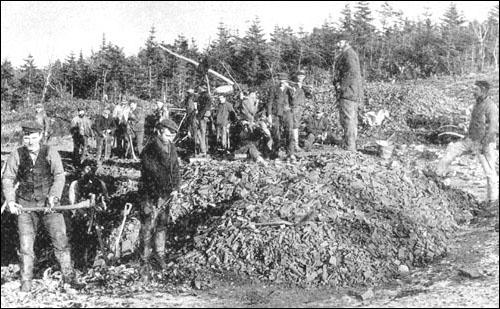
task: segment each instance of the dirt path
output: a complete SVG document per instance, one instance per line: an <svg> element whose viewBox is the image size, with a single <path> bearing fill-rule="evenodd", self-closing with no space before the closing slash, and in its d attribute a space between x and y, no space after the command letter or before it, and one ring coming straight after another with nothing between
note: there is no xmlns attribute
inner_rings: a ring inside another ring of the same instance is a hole
<svg viewBox="0 0 500 309"><path fill-rule="evenodd" d="M370 289L298 288L257 283L235 284L229 281L215 283L212 289L200 291L187 287L158 287L147 290L143 287L115 290L111 293L93 291L89 294L75 292L66 294L53 293L53 298L30 296L18 292L20 282L14 281L3 284L1 290L2 307L19 307L23 306L40 307L223 307L420 307L499 307L499 234L494 229L495 218L483 218L461 226L451 243L448 256L437 263L425 268L411 269L408 276L396 280L387 286ZM476 159L470 156L463 156L452 164L453 176L445 181L450 186L464 190L473 194L479 199L485 198L486 190L481 168ZM444 151L442 147L419 147L410 155L417 160L416 165L421 167L435 164ZM71 139L65 138L56 142L60 150L71 151ZM2 160L10 149L2 146ZM498 170L498 160L496 164Z"/></svg>

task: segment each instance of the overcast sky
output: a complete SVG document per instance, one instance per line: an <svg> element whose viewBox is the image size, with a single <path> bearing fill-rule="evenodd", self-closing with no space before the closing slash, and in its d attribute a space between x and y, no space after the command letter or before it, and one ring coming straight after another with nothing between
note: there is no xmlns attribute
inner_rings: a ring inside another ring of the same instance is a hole
<svg viewBox="0 0 500 309"><path fill-rule="evenodd" d="M171 43L180 33L189 39L194 38L200 48L206 47L209 42L215 38L218 24L222 22L230 28L244 35L254 17L259 17L265 33L269 34L275 26L291 26L295 31L302 27L307 32L311 32L314 27L319 27L327 20L338 21L340 14L346 3L350 2L352 10L357 2L350 1L324 2L319 1L263 2L244 1L240 2L196 1L178 2L174 1L160 2L139 1L135 2L84 2L70 1L62 2L40 1L1 1L1 58L10 60L14 66L19 66L30 52L35 59L35 65L44 66L51 60L64 59L72 50L77 56L82 49L85 58L89 56L92 49L96 52L102 40L102 34L106 33L106 39L123 48L127 56L137 53L144 43L153 24L157 30L157 40ZM388 1L395 9L402 10L405 15L415 20L429 7L433 19L438 22L451 1ZM489 11L498 1L455 1L458 9L467 20L485 20ZM375 18L379 18L377 12L383 1L371 1L370 5Z"/></svg>

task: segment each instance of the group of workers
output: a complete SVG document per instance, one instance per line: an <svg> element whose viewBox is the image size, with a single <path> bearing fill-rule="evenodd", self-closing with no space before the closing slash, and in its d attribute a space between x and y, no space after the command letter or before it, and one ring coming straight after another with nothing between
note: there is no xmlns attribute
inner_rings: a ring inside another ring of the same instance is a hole
<svg viewBox="0 0 500 309"><path fill-rule="evenodd" d="M216 144L222 149L231 149L240 154L247 154L258 162L265 162L263 158L266 152L271 156L284 148L292 161L299 148L299 131L305 99L311 96L311 88L304 85L305 71L298 71L294 76L295 80L291 83L286 73L278 74L279 84L273 88L266 104L260 106L256 92L243 89L232 105L223 94L217 96L218 104L213 104L214 98L207 87L200 86L197 93L190 88L184 103L187 113L179 125L171 119L166 104L159 102L153 114L146 117L144 111L134 102L123 101L112 112L105 110L93 123L86 117L84 109L79 109L78 114L72 121L72 132L75 143L75 159L80 162L87 154L88 138L94 136L97 142L97 160L100 160L104 148L104 160L110 157L113 143L121 153L135 155L133 146L134 140L141 163L141 178L139 187L141 224L142 271L143 277L148 277L153 247L161 267L165 269L166 235L171 202L177 198L181 177L175 138L185 122L187 136L194 140L196 156L206 157L208 152L207 129L212 122L216 127ZM49 233L65 281L75 283L64 219L61 213L52 211L52 207L60 201L65 181L65 175L60 156L53 146L46 146L47 129L44 125L44 117L40 116L34 121L23 126L23 145L10 154L2 178L3 190L8 211L17 215L20 240L21 291L30 292L33 275L34 255L33 246L38 225L42 223ZM479 81L473 86L476 99L468 135L465 140L449 145L446 154L438 165L438 174L445 174L448 166L455 157L468 150L473 150L477 152L487 177L489 203L498 202L498 177L495 171L495 137L498 132L498 109L488 96L489 82ZM334 79L340 112L340 123L345 132L342 143L347 151L356 151L357 127L357 106L362 97L362 84L357 54L344 40L337 45L341 52L336 62ZM319 110L307 120L303 148L308 149L316 142L332 142L336 140L329 130L329 119ZM47 208L45 212L22 212L25 206L38 206ZM147 141L143 149L143 143L145 136ZM232 126L231 119L237 120Z"/></svg>

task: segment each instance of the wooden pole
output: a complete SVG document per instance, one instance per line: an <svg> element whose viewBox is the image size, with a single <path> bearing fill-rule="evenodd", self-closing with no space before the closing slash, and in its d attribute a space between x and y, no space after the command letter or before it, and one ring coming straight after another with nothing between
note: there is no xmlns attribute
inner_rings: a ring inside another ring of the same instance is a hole
<svg viewBox="0 0 500 309"><path fill-rule="evenodd" d="M158 45L160 48L173 55L179 58L196 66L197 68L199 65L199 63L193 60L176 53L169 49L161 45ZM223 80L227 83L231 85L232 85L235 83L232 81L228 78L217 72L212 70L213 69L209 69L208 72L209 73Z"/></svg>

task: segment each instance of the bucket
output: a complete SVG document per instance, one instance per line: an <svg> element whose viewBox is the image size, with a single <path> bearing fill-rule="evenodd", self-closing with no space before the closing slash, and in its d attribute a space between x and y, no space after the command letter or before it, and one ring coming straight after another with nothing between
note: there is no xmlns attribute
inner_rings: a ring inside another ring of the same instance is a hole
<svg viewBox="0 0 500 309"><path fill-rule="evenodd" d="M389 159L392 155L394 150L394 146L390 142L386 141L377 141L378 149L378 153L381 158L385 159Z"/></svg>

